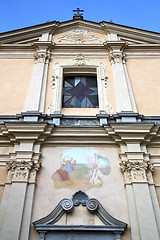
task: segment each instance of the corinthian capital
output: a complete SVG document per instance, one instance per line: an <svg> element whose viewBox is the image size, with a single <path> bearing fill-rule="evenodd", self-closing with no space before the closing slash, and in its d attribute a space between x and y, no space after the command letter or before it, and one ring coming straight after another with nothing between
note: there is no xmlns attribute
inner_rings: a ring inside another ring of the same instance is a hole
<svg viewBox="0 0 160 240"><path fill-rule="evenodd" d="M24 182L28 181L30 177L30 172L33 176L33 171L34 173L37 172L39 170L41 165L39 161L37 160L10 160L10 161L6 163L6 167L8 171L8 182L15 181L24 181Z"/></svg>
<svg viewBox="0 0 160 240"><path fill-rule="evenodd" d="M35 63L49 63L50 57L51 54L48 52L36 52L34 55L34 59Z"/></svg>
<svg viewBox="0 0 160 240"><path fill-rule="evenodd" d="M126 54L123 52L110 52L109 54L109 58L112 64L113 63L121 63L119 62L125 63L126 61Z"/></svg>
<svg viewBox="0 0 160 240"><path fill-rule="evenodd" d="M146 182L148 181L147 176L148 172L154 171L153 170L153 165L148 161L142 161L144 162L136 161L132 162L128 160L129 161L122 161L120 164L121 171L125 173L124 174L126 182Z"/></svg>

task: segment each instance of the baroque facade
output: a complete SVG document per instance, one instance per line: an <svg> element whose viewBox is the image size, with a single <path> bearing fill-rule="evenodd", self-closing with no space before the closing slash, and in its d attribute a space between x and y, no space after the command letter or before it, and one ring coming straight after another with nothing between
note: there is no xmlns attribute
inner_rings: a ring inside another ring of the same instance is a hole
<svg viewBox="0 0 160 240"><path fill-rule="evenodd" d="M84 20L81 15L76 14L72 20L64 22L50 22L0 34L0 74L1 89L0 128L0 239L4 240L73 239L104 239L141 240L160 239L160 110L158 102L160 101L160 52L160 34L103 21L99 23Z"/></svg>

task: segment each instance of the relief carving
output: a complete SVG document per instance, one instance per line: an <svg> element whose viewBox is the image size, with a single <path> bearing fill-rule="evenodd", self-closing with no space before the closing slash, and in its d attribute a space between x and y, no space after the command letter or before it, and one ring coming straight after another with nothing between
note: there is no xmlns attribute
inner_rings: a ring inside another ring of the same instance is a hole
<svg viewBox="0 0 160 240"><path fill-rule="evenodd" d="M81 54L77 54L75 58L72 60L75 61L74 65L78 66L82 66L86 65L86 61L88 61L88 60L85 56Z"/></svg>
<svg viewBox="0 0 160 240"><path fill-rule="evenodd" d="M122 52L112 52L109 54L109 58L112 64L117 63L125 63L126 61L126 53Z"/></svg>
<svg viewBox="0 0 160 240"><path fill-rule="evenodd" d="M51 59L51 54L49 52L45 53L47 52L37 52L33 55L35 63L49 63L50 57Z"/></svg>
<svg viewBox="0 0 160 240"><path fill-rule="evenodd" d="M63 36L59 38L54 41L56 43L64 41L66 41L77 44L83 44L89 42L97 41L102 42L102 43L106 41L106 40L98 38L93 35L88 34L88 31L84 30L82 30L76 29L78 30L73 30Z"/></svg>
<svg viewBox="0 0 160 240"><path fill-rule="evenodd" d="M120 167L122 171L123 172L124 172L125 181L128 182L147 182L148 180L148 173L153 171L153 165L148 161L142 161L144 162L136 161L132 162L128 161L123 161L120 163Z"/></svg>
<svg viewBox="0 0 160 240"><path fill-rule="evenodd" d="M6 167L8 171L8 176L7 180L8 182L15 181L28 181L28 179L34 179L35 181L36 173L40 168L41 165L39 161L37 160L31 161L33 160L26 161L28 160L10 160L10 161L6 163Z"/></svg>

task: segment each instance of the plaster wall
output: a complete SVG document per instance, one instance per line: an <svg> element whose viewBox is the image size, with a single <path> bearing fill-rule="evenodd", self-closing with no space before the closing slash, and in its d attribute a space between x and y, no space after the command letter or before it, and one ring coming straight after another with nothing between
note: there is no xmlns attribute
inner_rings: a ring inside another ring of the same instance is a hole
<svg viewBox="0 0 160 240"><path fill-rule="evenodd" d="M29 59L0 59L0 73L1 71L0 78L1 91L0 100L0 113L1 115L5 115L9 114L10 115L14 114L21 113L23 109L25 100L27 93L30 80L34 63L33 60Z"/></svg>
<svg viewBox="0 0 160 240"><path fill-rule="evenodd" d="M108 78L108 83L106 88L105 89L108 103L111 104L114 110L115 111L116 111L115 100L114 85L113 81L112 68L111 64L109 60L110 59L89 59L89 61L87 61L87 63L86 67L90 65L99 65L99 63L103 63L106 69L105 70L105 76L109 77ZM62 65L67 65L74 66L74 63L72 59L68 59L63 58L65 59L53 59L50 61L49 68L47 86L46 96L45 109L46 114L47 112L47 106L52 103L54 95L55 90L51 87L51 83L52 77L55 73L55 63L59 62ZM76 109L70 108L63 108L62 111L63 114L70 115L97 115L95 114L99 113L99 109L94 108L86 109L80 108L82 109L74 108Z"/></svg>
<svg viewBox="0 0 160 240"><path fill-rule="evenodd" d="M65 186L58 188L55 184L52 178L53 173L60 168L61 164L61 157L65 150L69 150L73 147L44 147L42 150L42 166L37 178L37 186L35 192L34 203L33 208L32 221L37 220L47 215L54 209L61 199L66 198L72 198L73 193L79 189L79 183L76 185ZM110 174L102 177L103 181L102 186L95 185L91 186L87 185L81 185L81 190L85 191L89 196L89 198L96 198L101 202L104 207L111 215L120 220L129 223L126 194L124 184L123 176L120 170L119 165L118 148L108 147L107 148L101 147L91 147L83 147L83 149L87 150L96 150L102 155L106 157L110 160L110 164L111 170ZM91 225L99 224L103 225L100 220L96 217L89 214L84 207L77 208L72 215L64 216L61 221L55 224L68 224ZM30 240L38 240L39 235L32 225L31 230ZM125 240L131 239L130 236L130 227L128 224L128 227L124 234L122 239ZM81 155L82 147L76 147Z"/></svg>
<svg viewBox="0 0 160 240"><path fill-rule="evenodd" d="M159 95L160 89L160 59L144 59L140 58L142 59L127 59L127 62L126 62L130 80L137 108L137 110L140 114L147 115L160 115L159 100L160 102L160 93Z"/></svg>

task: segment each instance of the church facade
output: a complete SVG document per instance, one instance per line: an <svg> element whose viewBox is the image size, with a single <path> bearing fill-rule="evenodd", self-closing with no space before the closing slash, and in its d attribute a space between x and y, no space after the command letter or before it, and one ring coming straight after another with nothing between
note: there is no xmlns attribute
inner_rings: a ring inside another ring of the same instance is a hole
<svg viewBox="0 0 160 240"><path fill-rule="evenodd" d="M103 21L99 23L84 20L82 15L76 14L71 21L59 22L55 21L0 34L0 80L1 84L0 125L0 240L25 240L78 239L141 240L160 239L160 109L159 105L160 97L160 34Z"/></svg>

